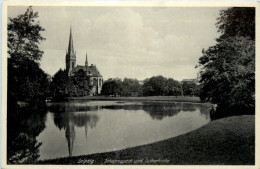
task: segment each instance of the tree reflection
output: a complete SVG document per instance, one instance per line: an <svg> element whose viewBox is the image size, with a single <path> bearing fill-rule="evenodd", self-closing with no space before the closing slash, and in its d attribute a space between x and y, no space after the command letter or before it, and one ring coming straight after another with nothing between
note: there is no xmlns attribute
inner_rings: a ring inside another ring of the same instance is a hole
<svg viewBox="0 0 260 169"><path fill-rule="evenodd" d="M202 115L207 119L208 119L212 120L210 115L211 105L209 104L203 104L205 105L201 105L200 110L201 115Z"/></svg>
<svg viewBox="0 0 260 169"><path fill-rule="evenodd" d="M170 117L174 116L183 111L187 111L191 112L200 111L201 114L208 116L209 111L205 105L201 104L187 103L165 102L144 102L141 104L121 104L101 106L82 106L81 104L73 103L59 103L51 104L48 108L53 114L54 123L59 130L64 130L66 139L68 144L68 150L70 158L73 154L73 146L76 136L76 132L75 127L85 127L85 136L87 141L88 128L95 128L99 119L98 115L94 114L90 114L90 111L96 111L102 109L111 109L136 110L134 111L140 110L144 110L148 114L149 114L152 119L157 120L161 120L166 117Z"/></svg>
<svg viewBox="0 0 260 169"><path fill-rule="evenodd" d="M171 117L177 115L182 109L181 104L173 103L169 104L158 104L144 105L143 109L150 115L152 119L157 120L161 120L166 117Z"/></svg>
<svg viewBox="0 0 260 169"><path fill-rule="evenodd" d="M100 109L96 106L97 107L87 107L83 108L83 107L80 108L76 106L71 105L71 107L65 104L54 104L48 108L53 111L54 123L60 130L65 130L65 135L68 145L69 157L73 156L72 155L73 149L73 145L76 135L75 126L78 127L84 127L85 129L85 136L87 140L87 134L89 126L91 128L92 128L96 127L97 121L98 123L99 117L95 114L89 114L86 110L96 110ZM79 110L84 110L86 111L77 111Z"/></svg>
<svg viewBox="0 0 260 169"><path fill-rule="evenodd" d="M200 109L201 104L187 103L179 103L182 111L186 111L193 112L197 110L198 109Z"/></svg>
<svg viewBox="0 0 260 169"><path fill-rule="evenodd" d="M72 102L67 102L65 103L49 103L47 104L49 112L50 110L50 112L59 113L70 112L74 112L91 111L95 111L101 109L101 106L87 106L83 104L82 106L80 103L74 102L76 103Z"/></svg>
<svg viewBox="0 0 260 169"><path fill-rule="evenodd" d="M7 163L10 164L32 163L36 163L39 157L39 147L42 145L35 138L42 132L45 127L46 116L47 112L45 108L44 104L36 107L26 107L22 108L12 107L8 106L7 119Z"/></svg>
<svg viewBox="0 0 260 169"><path fill-rule="evenodd" d="M161 120L166 117L171 117L176 115L182 111L186 111L193 112L201 108L201 104L188 103L168 102L143 102L143 104L133 104L127 105L121 104L123 105L118 105L102 106L102 108L109 109L115 109L134 110L143 110L149 114L153 120Z"/></svg>

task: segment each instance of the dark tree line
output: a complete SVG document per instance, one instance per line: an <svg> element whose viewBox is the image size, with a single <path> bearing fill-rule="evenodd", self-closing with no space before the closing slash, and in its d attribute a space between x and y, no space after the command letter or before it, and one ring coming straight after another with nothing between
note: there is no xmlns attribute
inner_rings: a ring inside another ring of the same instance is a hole
<svg viewBox="0 0 260 169"><path fill-rule="evenodd" d="M101 94L107 96L140 96L142 93L141 86L137 80L136 79L132 79L126 78L122 81L122 80L117 78L115 79L109 79L103 83Z"/></svg>
<svg viewBox="0 0 260 169"><path fill-rule="evenodd" d="M229 115L240 112L241 113L254 113L255 103L255 8L238 8L231 8L221 11L216 24L218 31L222 33L220 37L216 41L216 45L212 46L207 49L202 51L203 55L199 60L199 65L201 69L200 74L201 91L200 96L203 101L209 101L215 104L217 104L219 112L222 112L222 116Z"/></svg>
<svg viewBox="0 0 260 169"><path fill-rule="evenodd" d="M134 97L141 96L179 96L183 95L188 96L199 96L200 88L196 83L188 82L186 82L182 83L171 78L166 78L162 76L155 76L144 80L144 82L142 83L135 79L131 79L125 78L123 81L117 78L115 79L110 79L104 82L103 86L102 87L102 95L111 96L127 96L125 97L132 96L136 96Z"/></svg>
<svg viewBox="0 0 260 169"><path fill-rule="evenodd" d="M155 76L145 80L143 86L143 95L146 96L177 96L182 95L182 87L181 83L177 81L170 78L168 79L162 76Z"/></svg>

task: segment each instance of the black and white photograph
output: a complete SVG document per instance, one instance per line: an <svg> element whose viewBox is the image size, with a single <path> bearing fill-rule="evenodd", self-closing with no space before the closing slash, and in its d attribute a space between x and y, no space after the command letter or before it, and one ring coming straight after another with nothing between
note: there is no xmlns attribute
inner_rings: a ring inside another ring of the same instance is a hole
<svg viewBox="0 0 260 169"><path fill-rule="evenodd" d="M203 166L216 165L220 167L229 166L246 166L250 168L257 168L256 129L256 79L256 28L257 4L253 2L243 5L213 5L209 6L173 5L139 5L135 3L130 5L111 3L100 5L96 3L88 5L57 2L53 5L45 3L10 3L6 2L3 7L2 54L2 95L2 139L2 163L7 169L11 166L17 167L26 165L43 167L48 165L74 165L81 167L95 165L138 166L187 166L198 165Z"/></svg>

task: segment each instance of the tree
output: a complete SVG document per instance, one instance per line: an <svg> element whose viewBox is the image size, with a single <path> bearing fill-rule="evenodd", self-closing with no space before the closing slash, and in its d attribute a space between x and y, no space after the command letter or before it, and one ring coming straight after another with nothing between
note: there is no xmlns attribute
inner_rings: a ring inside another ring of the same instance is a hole
<svg viewBox="0 0 260 169"><path fill-rule="evenodd" d="M90 94L90 90L92 89L92 86L90 82L90 78L83 70L79 70L72 76L70 78L71 83L69 83L69 89L68 89L70 94L68 95L73 96L85 96Z"/></svg>
<svg viewBox="0 0 260 169"><path fill-rule="evenodd" d="M20 15L15 18L9 18L9 22L7 26L8 34L8 52L9 56L8 61L8 104L19 100L24 101L34 102L40 98L44 98L46 94L48 89L48 85L47 74L40 69L38 61L41 59L43 53L38 46L41 41L45 39L39 34L44 30L35 19L39 16L37 12L34 13L32 7L29 7L24 14Z"/></svg>
<svg viewBox="0 0 260 169"><path fill-rule="evenodd" d="M52 96L53 96L53 100L58 100L56 101L65 100L69 95L69 84L70 82L69 77L66 70L63 70L61 69L57 72L56 72L52 79L52 81L50 85Z"/></svg>
<svg viewBox="0 0 260 169"><path fill-rule="evenodd" d="M34 62L35 61L28 60L25 62L21 61L19 62L19 66L13 66L14 60L9 58L8 61L8 95L9 99L19 100L20 101L25 101L34 102L38 99L36 98L44 97L46 96L48 91L49 85L49 83L47 79L47 74L41 69L39 67L38 63Z"/></svg>
<svg viewBox="0 0 260 169"><path fill-rule="evenodd" d="M182 87L183 91L183 95L192 96L199 96L200 91L198 90L200 90L198 85L196 83L192 82L183 82Z"/></svg>
<svg viewBox="0 0 260 169"><path fill-rule="evenodd" d="M51 85L50 86L53 99L53 100L58 101L62 101L67 100L67 97L78 97L85 96L89 95L92 88L92 86L90 82L90 78L86 73L85 71L81 70L77 71L73 76L68 76L68 72L65 70L60 69L58 72L56 72L52 79Z"/></svg>
<svg viewBox="0 0 260 169"><path fill-rule="evenodd" d="M102 86L101 94L107 96L112 95L110 84L111 83L107 81L106 80Z"/></svg>
<svg viewBox="0 0 260 169"><path fill-rule="evenodd" d="M110 79L106 81L105 81L102 87L101 94L107 96L111 96L109 95L116 96L121 96L122 94L122 81L119 79Z"/></svg>
<svg viewBox="0 0 260 169"><path fill-rule="evenodd" d="M230 8L226 10L222 10L220 13L220 17L216 19L218 20L217 21L216 25L218 29L218 32L222 33L222 34L218 40L223 39L237 36L248 37L252 40L255 40L255 8L250 7L246 8L236 7L234 8Z"/></svg>
<svg viewBox="0 0 260 169"><path fill-rule="evenodd" d="M170 96L178 96L182 95L182 88L181 84L177 81L171 78L169 78L166 83L165 95Z"/></svg>
<svg viewBox="0 0 260 169"><path fill-rule="evenodd" d="M143 90L143 94L146 96L176 96L181 95L182 92L181 85L179 82L170 78L168 79L162 76L155 76L153 77L144 81Z"/></svg>
<svg viewBox="0 0 260 169"><path fill-rule="evenodd" d="M200 96L202 100L211 102L218 105L218 109L224 112L228 112L226 110L237 109L238 106L240 110L245 110L245 112L254 112L255 102L255 42L254 38L255 26L255 22L254 8L231 8L221 13L217 23L218 31L222 33L215 46L212 46L207 49L202 51L203 55L199 60L199 66L201 67L200 74L201 92Z"/></svg>
<svg viewBox="0 0 260 169"><path fill-rule="evenodd" d="M154 90L152 84L150 83L150 79L146 79L144 82L142 89L143 92L142 92L144 96L153 96L154 94Z"/></svg>
<svg viewBox="0 0 260 169"><path fill-rule="evenodd" d="M43 53L38 46L40 42L45 39L41 36L40 32L44 30L35 19L38 17L38 12L34 13L30 6L25 13L14 18L10 18L7 26L8 36L7 42L8 48L8 89L7 96L8 101L7 112L8 124L7 128L8 132L7 143L7 163L15 164L20 163L35 163L39 157L39 147L42 145L36 139L37 135L44 129L44 118L41 120L34 118L47 114L42 112L40 106L45 106L45 104L38 104L36 103L44 101L47 94L49 85L48 76L41 68L40 70L39 62L42 57ZM17 101L25 101L33 104L34 105L29 104L29 108L25 110L22 108L18 108ZM30 124L33 120L34 124Z"/></svg>
<svg viewBox="0 0 260 169"><path fill-rule="evenodd" d="M143 87L143 91L144 95L149 96L160 96L165 95L165 91L167 79L165 77L161 76L156 76L155 78L155 76L151 78L146 82L144 83Z"/></svg>
<svg viewBox="0 0 260 169"><path fill-rule="evenodd" d="M142 87L136 79L131 79L125 78L122 83L122 96L140 96L142 94L141 91L141 87Z"/></svg>

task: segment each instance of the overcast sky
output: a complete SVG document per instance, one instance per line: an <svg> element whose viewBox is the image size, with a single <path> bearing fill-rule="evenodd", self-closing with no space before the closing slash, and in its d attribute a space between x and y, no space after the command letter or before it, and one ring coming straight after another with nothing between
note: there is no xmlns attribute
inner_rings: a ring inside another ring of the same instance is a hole
<svg viewBox="0 0 260 169"><path fill-rule="evenodd" d="M140 80L157 75L162 75L168 78L172 78L179 80L190 78L196 78L198 70L194 68L197 63L203 48L207 48L215 44L215 40L219 35L215 26L216 19L219 15L219 11L226 8L192 8L170 7L33 7L34 11L39 11L39 16L38 20L41 26L47 30L41 34L47 39L40 44L40 49L44 51L43 57L40 63L43 70L53 76L60 68L65 69L65 55L68 47L70 24L72 28L74 47L76 51L77 65L84 65L86 52L88 53L88 64L96 64L104 79L117 77L122 78L126 77L131 78L136 78ZM8 7L8 17L14 17L25 12L26 7Z"/></svg>

